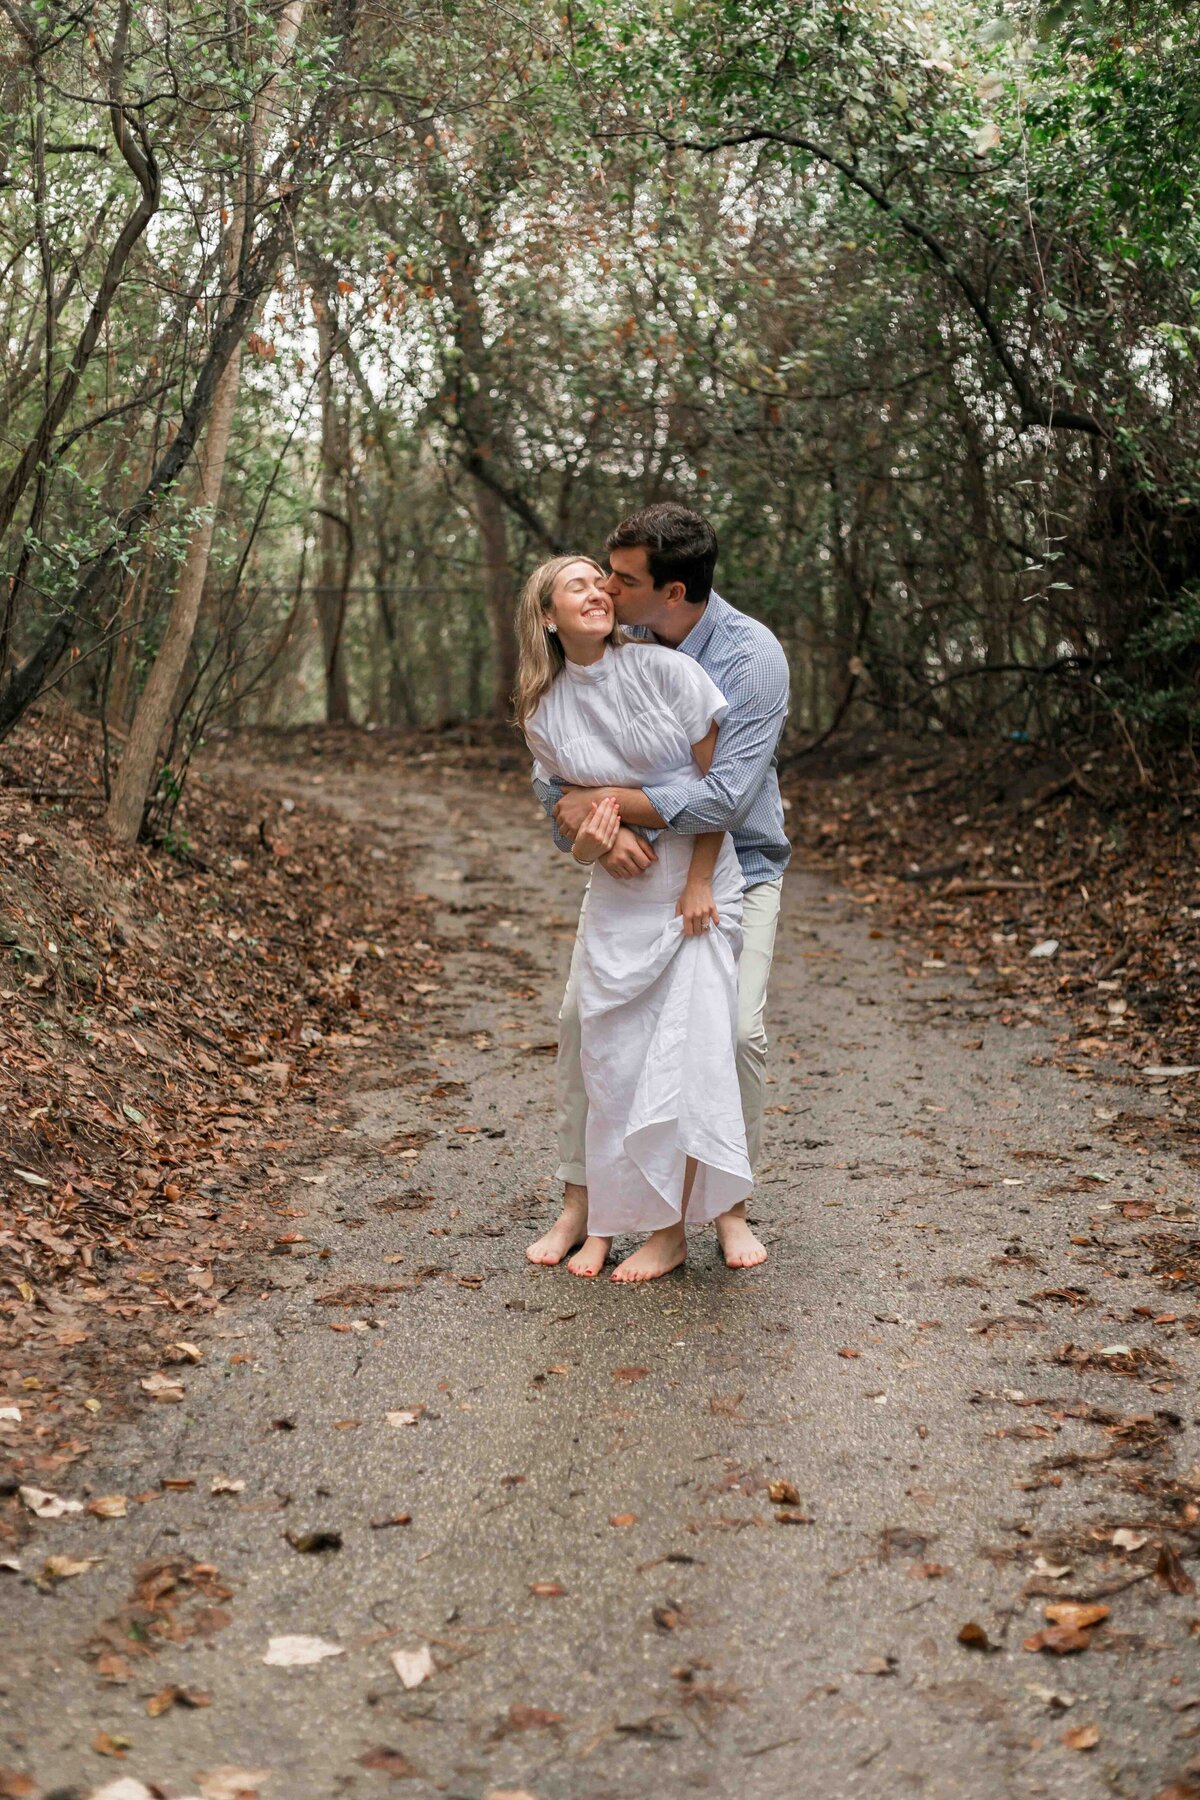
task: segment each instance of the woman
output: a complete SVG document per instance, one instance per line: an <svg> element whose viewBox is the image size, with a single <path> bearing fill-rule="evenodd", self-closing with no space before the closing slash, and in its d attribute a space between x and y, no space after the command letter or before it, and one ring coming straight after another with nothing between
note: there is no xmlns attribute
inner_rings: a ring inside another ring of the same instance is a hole
<svg viewBox="0 0 1200 1800"><path fill-rule="evenodd" d="M657 861L633 880L614 880L599 861L613 845L621 822L615 801L606 797L595 806L572 846L576 861L593 865L583 924L580 996L582 1064L589 1105L587 1130L588 1236L567 1266L578 1276L598 1275L617 1231L648 1231L648 1240L614 1270L614 1281L640 1281L666 1274L686 1259L685 1224L704 1224L748 1196L752 1184L735 1065L736 995L743 881L736 854L725 833L685 836L664 830L656 842ZM518 609L519 664L515 716L544 772L570 785L646 786L709 768L726 702L709 676L690 658L660 645L623 640L599 566L586 557L556 557L536 570L527 584Z"/></svg>

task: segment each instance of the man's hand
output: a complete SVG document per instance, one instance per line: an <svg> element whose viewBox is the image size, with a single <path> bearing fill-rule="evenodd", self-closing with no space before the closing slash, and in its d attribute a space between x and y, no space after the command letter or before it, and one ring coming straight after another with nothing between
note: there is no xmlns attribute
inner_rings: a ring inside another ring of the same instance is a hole
<svg viewBox="0 0 1200 1800"><path fill-rule="evenodd" d="M602 788L577 788L567 787L554 810L555 820L562 835L572 841L588 818L593 808L609 791Z"/></svg>
<svg viewBox="0 0 1200 1800"><path fill-rule="evenodd" d="M614 847L599 858L600 865L613 877L619 879L628 879L640 874L658 859L652 845L638 834L623 825L619 830Z"/></svg>

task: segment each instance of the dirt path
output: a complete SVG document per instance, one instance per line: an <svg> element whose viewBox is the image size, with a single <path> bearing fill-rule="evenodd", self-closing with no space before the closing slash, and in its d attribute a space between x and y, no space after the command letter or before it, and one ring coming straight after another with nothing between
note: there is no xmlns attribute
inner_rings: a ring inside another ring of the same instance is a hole
<svg viewBox="0 0 1200 1800"><path fill-rule="evenodd" d="M1200 1480L1190 1381L1198 1356L1186 1322L1188 1286L1150 1274L1183 1266L1196 1173L1121 1144L1111 1128L1140 1098L1045 1066L1037 1030L1006 1029L969 982L871 935L863 910L799 871L789 878L771 1005L773 1052L767 1156L754 1209L772 1251L765 1270L730 1276L703 1234L686 1272L640 1291L527 1268L523 1244L550 1213L554 1018L580 894L578 871L553 852L520 781L470 779L431 760L402 789L388 776L262 767L264 787L369 814L413 839L416 884L435 898L447 951L445 983L415 994L375 1072L365 1071L339 1156L297 1170L291 1242L263 1262L257 1296L232 1300L208 1330L181 1404L163 1404L76 1472L92 1493L160 1493L119 1519L48 1519L2 1587L7 1600L1 1760L37 1782L0 1793L88 1794L124 1777L166 1794L320 1800L395 1792L476 1799L517 1789L540 1800L684 1796L1150 1796L1180 1777L1192 1754L1196 1600L1185 1592L1195 1562L1158 1559L1163 1537L1188 1557ZM1073 1655L1026 1650L1049 1604L1098 1600L1111 1614ZM315 1633L343 1653L310 1668L264 1666L269 1638ZM59 1586L29 1581L50 1554L102 1560ZM407 1691L388 1659L425 1645L436 1672ZM143 1565L169 1563L173 1589L143 1583L141 1613L127 1610ZM212 1698L147 1715L147 1698L172 1687ZM341 1549L297 1550L312 1531L340 1533ZM967 1622L986 1632L990 1651L957 1641ZM775 1508L768 1483L793 1483L796 1496Z"/></svg>

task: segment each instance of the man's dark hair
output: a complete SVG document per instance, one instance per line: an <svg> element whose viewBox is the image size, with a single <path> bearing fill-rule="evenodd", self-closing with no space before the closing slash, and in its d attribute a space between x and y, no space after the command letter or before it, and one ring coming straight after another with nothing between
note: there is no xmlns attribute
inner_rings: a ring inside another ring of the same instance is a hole
<svg viewBox="0 0 1200 1800"><path fill-rule="evenodd" d="M649 572L656 589L672 581L684 582L687 602L700 606L709 599L718 553L717 535L707 519L681 504L666 502L647 506L626 517L607 535L605 549L642 547L646 550Z"/></svg>

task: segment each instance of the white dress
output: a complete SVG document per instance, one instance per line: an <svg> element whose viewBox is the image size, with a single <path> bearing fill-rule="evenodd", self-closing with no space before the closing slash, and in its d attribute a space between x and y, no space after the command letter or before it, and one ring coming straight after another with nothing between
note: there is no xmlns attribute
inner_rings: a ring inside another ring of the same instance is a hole
<svg viewBox="0 0 1200 1800"><path fill-rule="evenodd" d="M720 925L687 938L675 909L686 882L694 838L665 829L654 842L658 860L639 876L618 881L596 864L585 902L579 999L582 1035L582 1070L589 1103L586 1143L590 1233L647 1232L679 1221L687 1156L698 1162L686 1220L701 1225L747 1197L752 1184L736 1070L737 964L741 946L742 874L728 834L720 850L712 883ZM693 659L664 646L629 642L588 666L567 663L526 724L526 737L544 773L571 785L640 787L696 773L691 749L729 709L719 689Z"/></svg>

